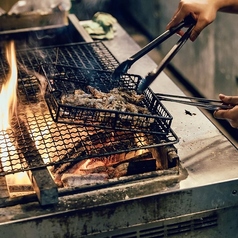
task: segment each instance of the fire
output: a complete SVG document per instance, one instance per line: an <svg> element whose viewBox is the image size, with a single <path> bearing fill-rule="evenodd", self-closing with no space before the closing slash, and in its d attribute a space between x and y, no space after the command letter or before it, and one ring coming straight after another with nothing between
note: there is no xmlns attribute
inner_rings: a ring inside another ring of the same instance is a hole
<svg viewBox="0 0 238 238"><path fill-rule="evenodd" d="M14 41L10 41L6 46L6 55L7 61L9 65L9 72L6 79L2 86L0 94L0 130L5 130L9 128L9 124L14 113L16 109L17 99L17 84L18 74L16 56L15 46Z"/></svg>
<svg viewBox="0 0 238 238"><path fill-rule="evenodd" d="M6 48L6 57L9 67L9 71L7 76L2 85L2 87L0 93L0 131L1 135L4 135L5 141L4 139L0 141L2 163L6 170L8 165L9 166L6 162L4 158L7 158L8 154L8 152L7 148L11 147L12 148L13 146L6 132L5 132L10 126L10 121L16 107L16 97L17 81L18 75L17 71L16 54L14 41L11 41L7 43Z"/></svg>
<svg viewBox="0 0 238 238"><path fill-rule="evenodd" d="M8 136L6 131L10 128L10 123L13 116L16 112L17 104L17 89L18 73L16 55L15 45L14 41L9 41L6 45L6 56L7 62L9 66L9 70L7 76L4 81L0 93L0 133L4 139L0 139L0 147L2 164L5 170L11 169L11 166L17 167L17 164L11 164L4 159L9 157L9 148L11 148L10 151L16 150L15 147L10 140L9 136ZM29 183L29 179L25 173L21 172L21 173L9 175L6 176L7 184L18 184L20 183L25 184ZM13 158L11 155L11 159L17 161L17 158Z"/></svg>

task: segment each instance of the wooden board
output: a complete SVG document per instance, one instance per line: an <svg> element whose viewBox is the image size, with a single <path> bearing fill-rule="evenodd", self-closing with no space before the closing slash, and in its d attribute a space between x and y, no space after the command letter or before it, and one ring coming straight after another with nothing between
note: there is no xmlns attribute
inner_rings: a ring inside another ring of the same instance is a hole
<svg viewBox="0 0 238 238"><path fill-rule="evenodd" d="M8 197L9 199L9 194L7 185L5 176L0 176L0 204L4 203L4 202Z"/></svg>
<svg viewBox="0 0 238 238"><path fill-rule="evenodd" d="M33 168L27 171L31 182L35 192L41 205L49 205L58 203L58 189L50 173L46 167L44 167L44 162L39 152L36 147L35 142L31 137L29 133L28 129L24 121L18 118L20 124L14 124L13 128L15 137L17 142L18 151L23 155L29 168ZM25 146L26 142L28 146L26 150Z"/></svg>

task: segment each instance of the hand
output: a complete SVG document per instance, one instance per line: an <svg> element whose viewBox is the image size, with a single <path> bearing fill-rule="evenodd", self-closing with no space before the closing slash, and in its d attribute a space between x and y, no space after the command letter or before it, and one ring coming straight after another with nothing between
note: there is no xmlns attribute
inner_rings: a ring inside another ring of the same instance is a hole
<svg viewBox="0 0 238 238"><path fill-rule="evenodd" d="M231 109L227 109L225 110L221 109L214 112L214 117L218 119L224 119L228 120L231 126L235 128L238 128L238 96L228 96L221 94L219 96L220 100L224 102L225 104L236 105Z"/></svg>
<svg viewBox="0 0 238 238"><path fill-rule="evenodd" d="M167 29L169 29L177 25L187 16L191 14L192 16L196 21L197 22L191 33L190 38L193 41L197 38L201 31L208 25L213 22L216 17L216 14L219 8L216 3L218 1L210 0L181 0L177 9L172 19L168 25L167 24ZM178 34L183 35L184 32L180 31Z"/></svg>

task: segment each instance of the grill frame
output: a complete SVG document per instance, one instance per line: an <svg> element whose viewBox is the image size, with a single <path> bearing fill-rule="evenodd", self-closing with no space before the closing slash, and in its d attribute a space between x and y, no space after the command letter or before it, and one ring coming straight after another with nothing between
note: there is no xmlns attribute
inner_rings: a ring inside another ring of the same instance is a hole
<svg viewBox="0 0 238 238"><path fill-rule="evenodd" d="M9 145L3 159L6 161L6 165L1 164L0 169L0 176L36 169L73 162L77 162L94 157L101 158L115 154L156 147L171 145L179 141L177 135L170 128L166 134L150 135L143 135L136 133L132 134L128 132L122 137L120 130L111 130L103 129L103 134L101 128L91 128L78 125L67 125L63 123L57 123L53 122L44 98L45 80L39 73L42 65L48 62L57 63L58 57L63 58L66 64L75 68L81 61L81 67L92 67L90 59L79 60L77 56L77 51L81 51L81 47L88 47L83 43L71 43L57 46L41 47L21 50L17 50L18 70L19 68L18 92L19 104L17 116L13 118L12 123L13 128L3 131L1 134L2 141L9 141ZM95 43L99 46L97 50L99 55L100 60L96 66L97 70L104 69L113 70L118 63L112 54L109 61L107 56L102 56L101 49L101 44ZM91 151L90 153L87 148L88 144L88 139L91 135L95 135L97 141L103 144L107 139L114 138L110 142L110 146L101 150L95 147L90 147ZM1 79L6 78L8 66L4 60L5 56L1 55L3 60L0 63L1 75ZM32 144L29 148L28 142L24 137L25 133L27 138L33 138ZM45 161L40 163L35 159L37 153L41 156L40 160ZM29 158L33 162L26 163ZM16 139L16 134L19 134L18 141ZM84 151L80 148L83 144ZM0 148L4 146L0 142ZM24 159L27 153L28 159ZM114 142L116 137L118 143ZM120 147L117 146L120 141Z"/></svg>

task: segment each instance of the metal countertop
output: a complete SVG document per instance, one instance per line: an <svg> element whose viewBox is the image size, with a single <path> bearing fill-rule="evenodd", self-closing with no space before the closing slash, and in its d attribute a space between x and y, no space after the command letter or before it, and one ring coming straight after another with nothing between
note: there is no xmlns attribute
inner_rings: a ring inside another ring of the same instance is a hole
<svg viewBox="0 0 238 238"><path fill-rule="evenodd" d="M173 117L172 128L180 139L179 143L175 145L178 150L178 154L180 158L182 166L188 171L188 177L180 182L180 188L187 188L215 183L222 181L233 180L238 178L238 151L232 144L213 124L198 108L191 106L168 102L162 102L169 111ZM115 37L113 40L104 42L105 44L120 63L132 55L137 52L140 48L119 24L116 25L117 32ZM163 71L153 83L151 87L154 92L184 95L183 93ZM131 73L137 74L143 77L157 66L155 63L149 56L145 56L135 63L128 72ZM185 113L185 109L193 114L192 116Z"/></svg>

